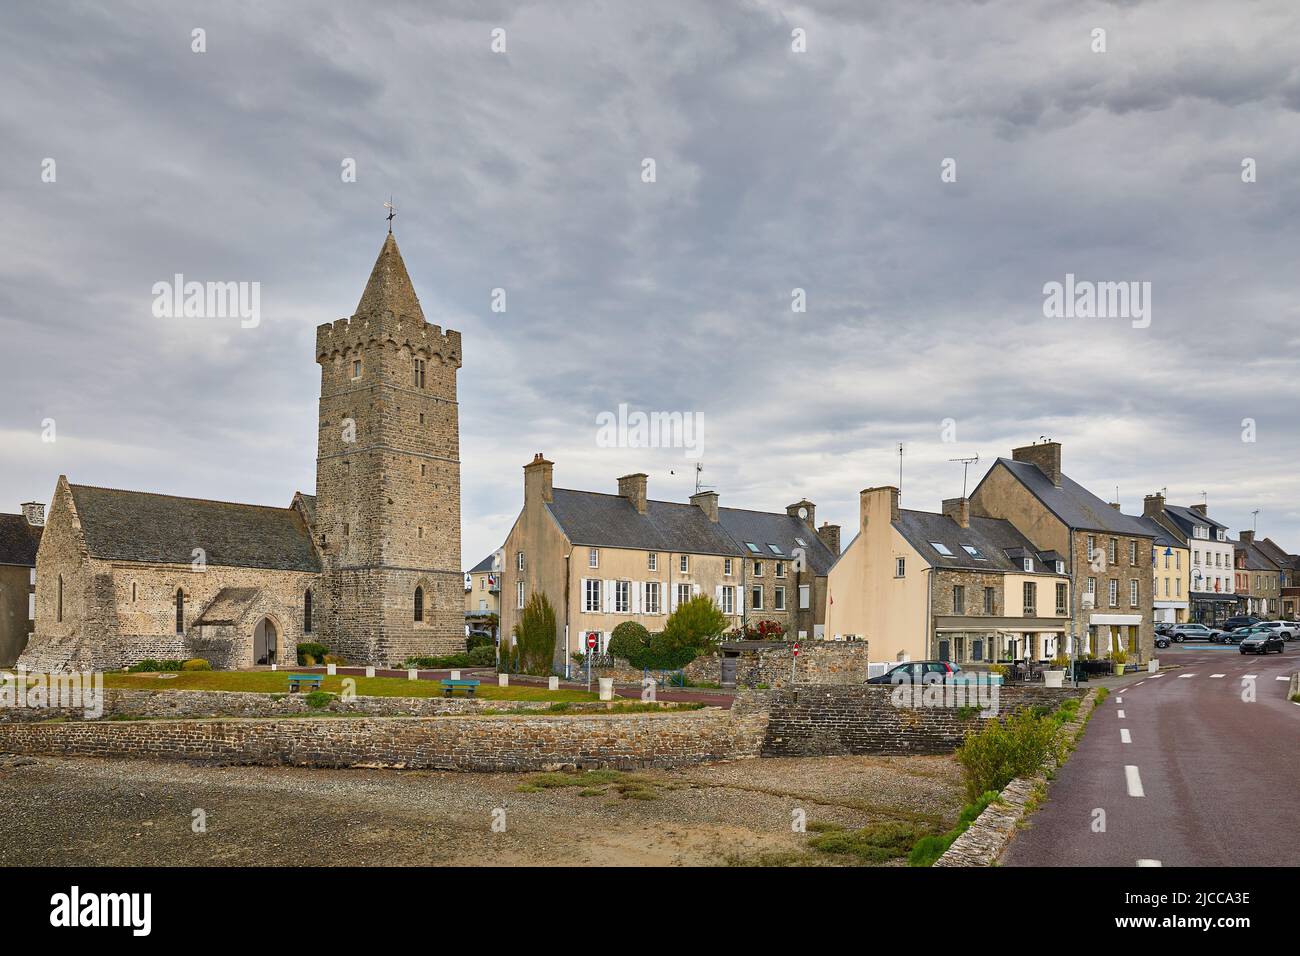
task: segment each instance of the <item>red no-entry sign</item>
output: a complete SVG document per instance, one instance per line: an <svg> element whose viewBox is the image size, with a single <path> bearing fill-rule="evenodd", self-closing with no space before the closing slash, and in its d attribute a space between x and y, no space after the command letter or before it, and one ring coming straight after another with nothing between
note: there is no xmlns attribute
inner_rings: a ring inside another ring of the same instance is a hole
<svg viewBox="0 0 1300 956"><path fill-rule="evenodd" d="M587 635L587 646L589 649L593 649L597 646L598 640L597 633L592 632Z"/></svg>
<svg viewBox="0 0 1300 956"><path fill-rule="evenodd" d="M799 655L799 645L796 641L793 645L793 656L796 657Z"/></svg>

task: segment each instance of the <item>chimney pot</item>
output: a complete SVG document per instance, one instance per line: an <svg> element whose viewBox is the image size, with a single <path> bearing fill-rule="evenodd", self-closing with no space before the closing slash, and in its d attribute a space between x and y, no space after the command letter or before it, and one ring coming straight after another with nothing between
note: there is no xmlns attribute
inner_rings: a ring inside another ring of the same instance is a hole
<svg viewBox="0 0 1300 956"><path fill-rule="evenodd" d="M970 505L969 498L959 498L947 499L942 502L942 513L963 528L970 528Z"/></svg>
<svg viewBox="0 0 1300 956"><path fill-rule="evenodd" d="M715 491L700 491L690 497L690 503L698 507L704 512L711 522L719 523L719 494Z"/></svg>
<svg viewBox="0 0 1300 956"><path fill-rule="evenodd" d="M623 476L618 479L618 494L627 499L636 509L638 513L645 514L647 510L647 492L648 476L644 473L637 473Z"/></svg>
<svg viewBox="0 0 1300 956"><path fill-rule="evenodd" d="M1013 449L1012 456L1015 461L1031 463L1037 466L1052 482L1056 486L1061 486L1061 443L1049 441Z"/></svg>

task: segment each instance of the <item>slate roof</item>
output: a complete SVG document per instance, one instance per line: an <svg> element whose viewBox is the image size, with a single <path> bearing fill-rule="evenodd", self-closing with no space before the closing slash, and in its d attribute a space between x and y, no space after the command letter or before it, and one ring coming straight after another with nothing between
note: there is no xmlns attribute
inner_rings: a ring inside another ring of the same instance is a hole
<svg viewBox="0 0 1300 956"><path fill-rule="evenodd" d="M0 514L0 564L7 565L35 566L36 554L43 527L30 525L22 514Z"/></svg>
<svg viewBox="0 0 1300 956"><path fill-rule="evenodd" d="M1258 571L1271 571L1276 572L1280 570L1279 566L1265 555L1266 554L1253 544L1237 540L1228 542L1233 545L1235 551L1243 551L1246 557L1245 564L1245 570Z"/></svg>
<svg viewBox="0 0 1300 956"><path fill-rule="evenodd" d="M1055 573L1054 569L1045 564L1032 543L1006 519L971 516L969 528L962 528L957 522L943 514L901 509L899 519L893 523L906 540L935 567L1005 572L1024 572L1022 558L1032 558L1034 571L1038 573ZM988 559L982 560L965 551L962 545L972 545ZM945 545L952 554L944 555L932 545L934 541Z"/></svg>
<svg viewBox="0 0 1300 956"><path fill-rule="evenodd" d="M244 616L249 606L262 591L258 588L236 588L228 587L220 590L195 623L201 625L227 625L236 623Z"/></svg>
<svg viewBox="0 0 1300 956"><path fill-rule="evenodd" d="M1280 567L1293 569L1300 568L1300 556L1289 554L1269 538L1266 538L1255 542L1262 553Z"/></svg>
<svg viewBox="0 0 1300 956"><path fill-rule="evenodd" d="M547 506L569 538L575 545L627 548L651 551L700 553L737 556L741 554L739 547L719 524L713 523L696 505L648 500L646 514L640 514L626 498L618 495L554 488L552 500Z"/></svg>
<svg viewBox="0 0 1300 956"><path fill-rule="evenodd" d="M468 573L482 573L489 572L493 569L494 553L489 555L472 568Z"/></svg>
<svg viewBox="0 0 1300 956"><path fill-rule="evenodd" d="M1167 548L1177 547L1182 548L1187 547L1184 543L1176 539L1170 530L1153 517L1141 516L1134 516L1135 520L1146 526L1155 539L1153 543L1158 547Z"/></svg>
<svg viewBox="0 0 1300 956"><path fill-rule="evenodd" d="M837 557L806 523L784 512L777 513L731 508L719 508L720 522L746 557L756 560L763 558L770 560L790 559L794 549L800 546L796 539L802 540L809 569L817 576L825 576ZM748 542L755 544L760 550L756 554L747 547ZM781 554L774 553L769 545L777 545Z"/></svg>
<svg viewBox="0 0 1300 956"><path fill-rule="evenodd" d="M649 500L644 516L623 496L556 488L548 508L572 543L583 546L639 549L649 551L706 554L773 560L790 560L797 538L803 538L810 569L817 575L825 575L836 558L810 527L787 514L720 507L719 522L713 523L697 505ZM752 553L744 544L753 541L760 549L760 553ZM775 543L782 553L774 553L768 546Z"/></svg>
<svg viewBox="0 0 1300 956"><path fill-rule="evenodd" d="M1193 527L1198 524L1204 524L1213 529L1219 529L1228 530L1228 526L1219 522L1188 507L1167 504L1164 511L1178 527L1186 539L1193 539ZM1218 540L1213 537L1209 540Z"/></svg>
<svg viewBox="0 0 1300 956"><path fill-rule="evenodd" d="M320 563L305 522L295 509L232 503L77 485L70 486L90 555L94 558L158 563L191 564L194 548L203 548L209 565L320 572Z"/></svg>
<svg viewBox="0 0 1300 956"><path fill-rule="evenodd" d="M1065 475L1061 475L1061 485L1056 486L1036 464L998 457L997 463L1002 465L1028 489L1049 511L1071 529L1150 537L1152 532L1135 518L1125 515Z"/></svg>

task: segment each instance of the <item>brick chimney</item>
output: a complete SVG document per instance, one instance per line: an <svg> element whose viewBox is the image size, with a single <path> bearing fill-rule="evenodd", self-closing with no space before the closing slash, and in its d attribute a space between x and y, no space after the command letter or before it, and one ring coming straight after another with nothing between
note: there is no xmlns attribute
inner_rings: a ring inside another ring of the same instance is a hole
<svg viewBox="0 0 1300 956"><path fill-rule="evenodd" d="M1110 506L1117 511L1120 511L1122 508L1122 503L1118 502L1109 502Z"/></svg>
<svg viewBox="0 0 1300 956"><path fill-rule="evenodd" d="M1254 540L1254 530L1243 530L1239 532L1239 541L1243 544L1252 544Z"/></svg>
<svg viewBox="0 0 1300 956"><path fill-rule="evenodd" d="M899 497L899 488L892 486L883 486L865 489L860 493L860 521L862 530L866 529L869 516L874 512L883 517L887 514L890 522L896 521L900 518Z"/></svg>
<svg viewBox="0 0 1300 956"><path fill-rule="evenodd" d="M1190 506L1190 510L1197 512L1204 517L1208 517L1208 505L1205 503L1198 503Z"/></svg>
<svg viewBox="0 0 1300 956"><path fill-rule="evenodd" d="M1059 487L1061 483L1061 444L1056 442L1048 441L1013 449L1012 456L1015 461L1031 463L1035 465L1051 480L1053 484Z"/></svg>
<svg viewBox="0 0 1300 956"><path fill-rule="evenodd" d="M524 466L525 480L525 502L536 499L549 504L553 499L553 462L545 459L539 451L532 461Z"/></svg>
<svg viewBox="0 0 1300 956"><path fill-rule="evenodd" d="M1165 507L1165 499L1163 495L1158 494L1144 496L1144 508L1143 513L1144 517L1158 517L1163 514Z"/></svg>
<svg viewBox="0 0 1300 956"><path fill-rule="evenodd" d="M840 555L841 537L841 529L839 525L833 525L823 521L822 527L816 531L819 538L832 553L836 555Z"/></svg>
<svg viewBox="0 0 1300 956"><path fill-rule="evenodd" d="M942 506L942 513L963 528L970 528L970 505L969 498L943 499Z"/></svg>
<svg viewBox="0 0 1300 956"><path fill-rule="evenodd" d="M28 525L33 526L43 526L45 522L45 504L41 502L28 502L22 504L22 513Z"/></svg>
<svg viewBox="0 0 1300 956"><path fill-rule="evenodd" d="M788 505L786 511L788 515L801 521L812 530L816 531L815 514L815 505L806 499L792 504ZM799 513L801 509L806 509L802 517Z"/></svg>
<svg viewBox="0 0 1300 956"><path fill-rule="evenodd" d="M647 488L648 476L644 472L622 476L618 480L619 495L627 499L636 509L640 514L645 514L647 510Z"/></svg>
<svg viewBox="0 0 1300 956"><path fill-rule="evenodd" d="M700 491L690 497L690 503L701 509L711 521L715 523L719 522L719 494L715 491Z"/></svg>

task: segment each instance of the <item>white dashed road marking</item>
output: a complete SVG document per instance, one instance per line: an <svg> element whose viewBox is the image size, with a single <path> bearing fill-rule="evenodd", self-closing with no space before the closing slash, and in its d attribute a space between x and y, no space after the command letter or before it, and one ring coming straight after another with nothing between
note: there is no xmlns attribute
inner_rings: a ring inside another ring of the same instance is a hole
<svg viewBox="0 0 1300 956"><path fill-rule="evenodd" d="M1289 681L1291 677L1285 676L1278 676L1274 679L1277 681Z"/></svg>
<svg viewBox="0 0 1300 956"><path fill-rule="evenodd" d="M1223 678L1227 675L1220 673L1216 673L1218 674L1213 674L1212 673L1211 678Z"/></svg>
<svg viewBox="0 0 1300 956"><path fill-rule="evenodd" d="M1137 859L1137 867L1162 867L1161 861L1152 859Z"/></svg>
<svg viewBox="0 0 1300 956"><path fill-rule="evenodd" d="M1121 709L1117 711L1117 717L1120 719L1125 719L1125 710Z"/></svg>
<svg viewBox="0 0 1300 956"><path fill-rule="evenodd" d="M1138 767L1134 765L1125 765L1125 771L1127 788L1129 796L1134 797L1144 797L1144 792L1140 778Z"/></svg>
<svg viewBox="0 0 1300 956"><path fill-rule="evenodd" d="M1186 679L1198 676L1194 673L1185 674L1179 675L1180 679Z"/></svg>
<svg viewBox="0 0 1300 956"><path fill-rule="evenodd" d="M1116 703L1118 704L1122 704L1123 702L1123 698L1121 697L1117 697L1116 699Z"/></svg>
<svg viewBox="0 0 1300 956"><path fill-rule="evenodd" d="M1121 742L1124 744L1129 744L1132 742L1130 733L1128 729L1123 728L1120 730Z"/></svg>
<svg viewBox="0 0 1300 956"><path fill-rule="evenodd" d="M1245 674L1241 679L1248 680L1253 680L1257 679L1258 675L1254 674Z"/></svg>
<svg viewBox="0 0 1300 956"><path fill-rule="evenodd" d="M1161 674L1154 674L1151 679L1157 679L1163 677L1167 675Z"/></svg>

